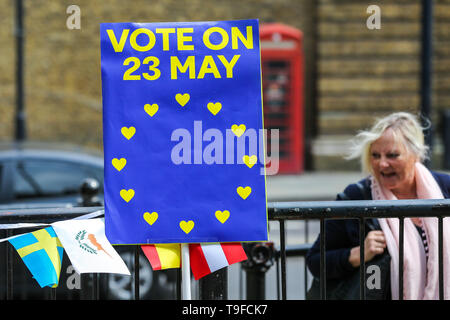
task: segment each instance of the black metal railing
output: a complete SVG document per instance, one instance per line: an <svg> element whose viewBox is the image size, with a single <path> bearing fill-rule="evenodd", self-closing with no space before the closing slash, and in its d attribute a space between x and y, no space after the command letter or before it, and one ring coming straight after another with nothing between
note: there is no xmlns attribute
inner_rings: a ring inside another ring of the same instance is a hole
<svg viewBox="0 0 450 320"><path fill-rule="evenodd" d="M439 299L444 299L443 272L443 218L450 216L450 199L444 199L434 200L354 201L324 201L302 202L276 202L268 204L268 216L270 221L278 221L280 228L279 249L274 251L280 278L281 300L287 299L286 259L290 256L304 256L309 248L308 244L300 246L287 248L285 227L286 221L297 220L319 220L321 234L325 235L325 220L330 219L359 219L360 231L361 264L360 271L360 298L365 300L365 267L364 258L365 219L372 218L399 218L399 276L400 300L403 296L403 287L404 219L410 217L438 217L439 273ZM0 224L36 222L51 222L73 218L88 213L103 209L103 207L44 208L26 209L7 209L0 207ZM12 251L11 246L7 246L5 259L6 267L6 299L13 299L13 280ZM326 298L325 237L320 236L320 294L322 299ZM134 299L139 300L139 255L138 246L136 246L134 264ZM226 288L221 293L216 284L213 294L205 292L200 292L200 298L205 297L209 299L227 299ZM92 277L92 299L99 299L99 277L95 273ZM180 300L180 278L178 272L176 298ZM227 281L217 281L222 276L207 277L218 283ZM56 290L52 288L51 298L56 299ZM208 290L209 285L202 285L200 290ZM12 230L7 230L6 235L12 235ZM247 291L252 284L247 281ZM305 287L307 277L305 268ZM253 259L250 255L249 260Z"/></svg>
<svg viewBox="0 0 450 320"><path fill-rule="evenodd" d="M443 271L443 218L450 216L450 199L434 199L432 200L393 200L375 201L371 200L347 201L290 202L270 203L269 208L269 219L279 221L280 225L281 287L282 299L286 299L286 244L284 226L286 220L311 219L320 219L320 235L325 235L325 219L359 219L360 233L360 299L365 300L365 272L364 251L365 229L365 219L372 218L399 218L399 299L403 299L403 268L404 246L404 219L411 217L438 217L438 240L439 274L439 299L444 300ZM325 300L326 294L325 241L325 236L321 236L320 241L320 298Z"/></svg>

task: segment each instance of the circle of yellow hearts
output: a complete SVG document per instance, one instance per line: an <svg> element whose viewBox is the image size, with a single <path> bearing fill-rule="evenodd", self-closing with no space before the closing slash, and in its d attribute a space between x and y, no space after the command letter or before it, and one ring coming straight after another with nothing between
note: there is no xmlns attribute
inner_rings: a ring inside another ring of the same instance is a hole
<svg viewBox="0 0 450 320"><path fill-rule="evenodd" d="M244 155L243 158L243 162L250 168L252 168L255 163L256 165L257 159L256 155L253 155L249 157L248 155Z"/></svg>
<svg viewBox="0 0 450 320"><path fill-rule="evenodd" d="M227 210L221 211L217 210L215 213L215 215L218 221L220 221L222 224L227 221L230 215L230 212Z"/></svg>
<svg viewBox="0 0 450 320"><path fill-rule="evenodd" d="M179 224L180 228L187 234L189 234L194 227L195 224L194 221L191 220L187 221L182 220Z"/></svg>
<svg viewBox="0 0 450 320"><path fill-rule="evenodd" d="M221 110L222 106L223 105L219 102L213 103L214 102L209 102L207 105L208 110L214 115L215 115Z"/></svg>
<svg viewBox="0 0 450 320"><path fill-rule="evenodd" d="M121 159L115 158L112 159L112 164L114 167L114 168L120 172L125 166L127 162L125 158L119 158Z"/></svg>
<svg viewBox="0 0 450 320"><path fill-rule="evenodd" d="M235 124L233 124L231 128L232 132L238 137L240 137L245 131L246 130L246 126L243 124L239 125Z"/></svg>
<svg viewBox="0 0 450 320"><path fill-rule="evenodd" d="M189 102L190 98L190 94L186 93L185 94L178 93L175 97L176 101L183 107Z"/></svg>
<svg viewBox="0 0 450 320"><path fill-rule="evenodd" d="M238 188L237 186L237 192L240 197L245 200L250 194L251 194L252 190L250 186L246 186L246 187L239 186Z"/></svg>
<svg viewBox="0 0 450 320"><path fill-rule="evenodd" d="M120 195L124 201L125 200L128 203L134 196L135 195L135 191L133 189L125 190L127 189L123 189L120 191Z"/></svg>
<svg viewBox="0 0 450 320"><path fill-rule="evenodd" d="M158 104L145 104L144 107L144 109L148 115L149 114L152 118L154 116L159 109L159 108Z"/></svg>
<svg viewBox="0 0 450 320"><path fill-rule="evenodd" d="M150 225L154 225L153 224L158 218L158 213L156 212L148 213L150 212L145 212L143 215L144 220Z"/></svg>
<svg viewBox="0 0 450 320"><path fill-rule="evenodd" d="M136 131L135 127L122 127L121 130L122 135L127 139L130 140L134 135Z"/></svg>

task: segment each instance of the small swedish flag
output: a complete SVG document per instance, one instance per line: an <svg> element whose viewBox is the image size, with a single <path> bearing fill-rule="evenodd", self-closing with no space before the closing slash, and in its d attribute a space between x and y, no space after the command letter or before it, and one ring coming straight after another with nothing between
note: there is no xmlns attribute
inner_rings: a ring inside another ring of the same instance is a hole
<svg viewBox="0 0 450 320"><path fill-rule="evenodd" d="M57 288L60 274L63 255L64 250L52 227L47 228L22 235L9 240L9 241L14 247L30 271L41 287L49 286L53 288Z"/></svg>

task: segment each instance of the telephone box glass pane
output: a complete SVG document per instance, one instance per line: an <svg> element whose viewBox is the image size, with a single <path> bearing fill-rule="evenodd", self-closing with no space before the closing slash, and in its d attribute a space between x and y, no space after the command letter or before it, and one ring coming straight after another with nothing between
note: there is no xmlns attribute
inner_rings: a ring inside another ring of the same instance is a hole
<svg viewBox="0 0 450 320"><path fill-rule="evenodd" d="M289 123L290 89L291 77L290 70L291 66L289 61L281 60L264 61L262 65L263 85L264 119L267 130L275 129L279 129L280 138L279 145L279 155L280 159L288 157L289 153L289 137L288 135ZM267 152L271 155L271 148L270 135L268 135Z"/></svg>

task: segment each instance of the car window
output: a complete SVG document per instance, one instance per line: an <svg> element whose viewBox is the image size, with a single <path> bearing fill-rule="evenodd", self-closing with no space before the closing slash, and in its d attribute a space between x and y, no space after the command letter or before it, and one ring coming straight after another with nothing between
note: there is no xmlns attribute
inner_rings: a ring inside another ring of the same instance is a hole
<svg viewBox="0 0 450 320"><path fill-rule="evenodd" d="M102 186L103 182L101 174L102 170L88 167L80 164L62 161L48 160L25 160L17 163L14 172L14 179L15 183L14 188L15 198L22 198L27 197L60 196L78 193L81 185L84 179L89 177L96 178Z"/></svg>

